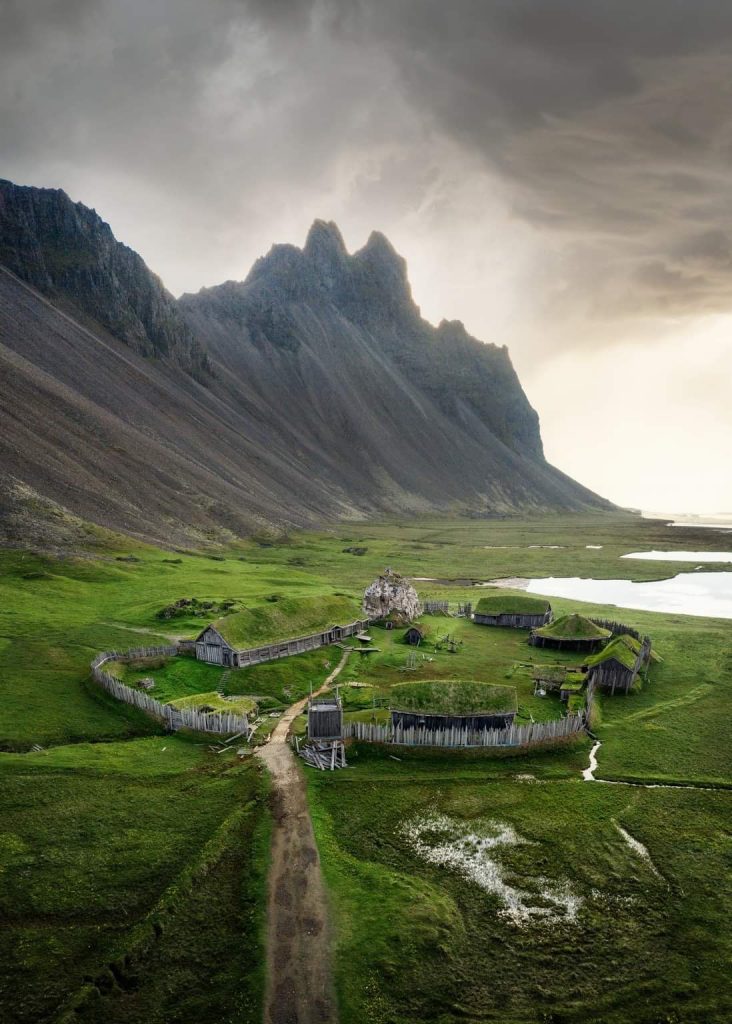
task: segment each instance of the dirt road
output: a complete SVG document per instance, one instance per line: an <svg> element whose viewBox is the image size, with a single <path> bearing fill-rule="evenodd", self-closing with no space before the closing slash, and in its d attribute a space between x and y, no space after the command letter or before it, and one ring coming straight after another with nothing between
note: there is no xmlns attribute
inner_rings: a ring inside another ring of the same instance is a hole
<svg viewBox="0 0 732 1024"><path fill-rule="evenodd" d="M330 943L326 897L315 840L307 804L303 771L287 743L288 728L307 703L305 698L288 709L278 723L268 743L257 751L257 755L266 765L271 775L273 790L273 828L269 877L267 939L267 987L265 1001L265 1024L335 1024L337 1017L331 972ZM346 663L348 651L320 689L318 694L333 681Z"/></svg>

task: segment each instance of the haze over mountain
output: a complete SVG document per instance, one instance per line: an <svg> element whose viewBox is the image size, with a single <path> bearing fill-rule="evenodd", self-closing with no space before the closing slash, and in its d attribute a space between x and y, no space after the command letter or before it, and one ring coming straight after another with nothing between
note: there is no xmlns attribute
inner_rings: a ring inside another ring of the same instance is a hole
<svg viewBox="0 0 732 1024"><path fill-rule="evenodd" d="M373 232L364 248L350 256L335 224L315 221L303 249L279 244L255 264L245 282L231 282L174 300L135 252L120 244L97 214L58 191L0 184L0 460L5 474L0 529L6 540L52 538L49 519L66 528L74 521L53 503L88 521L167 543L223 538L268 524L279 528L337 518L436 509L481 514L610 507L607 503L545 462L538 422L504 348L478 342L456 321L430 326L412 300L405 264L384 236Z"/></svg>

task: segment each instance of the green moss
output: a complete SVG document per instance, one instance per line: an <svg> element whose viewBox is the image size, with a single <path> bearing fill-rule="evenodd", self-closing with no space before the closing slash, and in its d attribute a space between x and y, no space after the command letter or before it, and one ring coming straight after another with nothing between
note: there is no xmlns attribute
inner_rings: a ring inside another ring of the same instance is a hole
<svg viewBox="0 0 732 1024"><path fill-rule="evenodd" d="M225 700L217 691L201 693L180 698L169 702L174 707L179 709L192 708L206 708L216 712L229 712L235 714L248 715L255 711L257 707L256 701L250 697L245 696L231 697Z"/></svg>
<svg viewBox="0 0 732 1024"><path fill-rule="evenodd" d="M253 607L215 621L213 625L229 644L236 648L251 647L306 635L338 625L346 625L359 618L361 613L357 604L349 598L330 596L320 596L316 598L289 598L257 607Z"/></svg>
<svg viewBox="0 0 732 1024"><path fill-rule="evenodd" d="M487 594L480 598L474 608L475 613L488 615L513 614L538 615L544 614L549 609L550 605L547 599L524 594L513 594L503 589L498 589L495 591Z"/></svg>
<svg viewBox="0 0 732 1024"><path fill-rule="evenodd" d="M436 680L404 683L393 687L391 693L391 706L399 710L421 712L428 714L468 715L498 713L516 711L517 703L515 687L468 681L456 681Z"/></svg>
<svg viewBox="0 0 732 1024"><path fill-rule="evenodd" d="M596 640L607 639L612 635L611 631L599 626L584 615L575 612L559 618L535 631L538 636L556 639L579 640Z"/></svg>

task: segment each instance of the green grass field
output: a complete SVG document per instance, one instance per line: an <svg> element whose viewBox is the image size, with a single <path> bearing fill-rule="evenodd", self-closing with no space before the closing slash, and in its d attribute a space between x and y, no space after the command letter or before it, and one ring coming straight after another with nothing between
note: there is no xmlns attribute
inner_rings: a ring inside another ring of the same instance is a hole
<svg viewBox="0 0 732 1024"><path fill-rule="evenodd" d="M715 549L720 542L706 530L675 530L624 515L574 518L357 524L282 537L264 546L253 539L219 555L172 552L102 539L91 556L57 558L13 551L0 552L0 767L6 800L0 835L2 913L0 1019L19 1024L66 1018L85 1022L252 1021L260 1019L263 908L268 819L262 779L251 761L213 753L203 738L167 737L155 721L109 697L88 679L93 654L196 635L205 623L198 615L161 620L157 612L183 598L276 607L267 597L356 599L386 564L408 574L456 580L457 584L417 583L421 596L474 601L480 593L465 582L514 575L585 575L647 579L683 571L684 563L618 562L620 553L647 548ZM353 746L347 772L309 774L311 806L336 918L336 968L344 1021L659 1022L720 1022L730 1018L729 861L730 792L633 788L580 783L590 743L584 739L557 750L513 756L402 750L395 755ZM552 601L555 611L617 616L651 635L662 659L637 694L599 700L600 778L732 786L732 754L727 740L732 672L728 622ZM402 631L371 630L378 653L351 656L340 680L367 685L340 688L349 715L383 717L392 687L406 681L465 679L516 687L520 720L561 715L559 699L533 697L531 663L557 664L557 652L529 648L524 631L477 626L465 620L426 617L427 642L415 651L402 643ZM500 914L501 899L469 878L429 860L440 827L463 854L470 829L483 844L495 841L496 821L527 841L501 845L496 855L506 883L522 892L539 875L582 900L575 920L515 926ZM253 696L264 712L276 712L320 684L341 656L339 650L324 650L228 673L224 691ZM222 671L181 657L153 671L158 700L215 691ZM419 848L397 831L429 813L442 816ZM646 846L662 882L630 847L613 821ZM449 632L457 642L455 654L431 642ZM561 662L574 666L582 657L562 651ZM351 545L368 549L359 557L342 550Z"/></svg>

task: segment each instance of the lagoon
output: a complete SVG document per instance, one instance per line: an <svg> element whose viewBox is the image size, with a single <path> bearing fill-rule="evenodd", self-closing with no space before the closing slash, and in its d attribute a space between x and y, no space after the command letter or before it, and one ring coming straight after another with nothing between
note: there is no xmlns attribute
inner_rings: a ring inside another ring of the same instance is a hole
<svg viewBox="0 0 732 1024"><path fill-rule="evenodd" d="M640 582L620 579L548 578L528 580L526 590L531 593L564 598L604 605L614 605L632 609L732 619L732 572L696 572L680 574L662 581Z"/></svg>
<svg viewBox="0 0 732 1024"><path fill-rule="evenodd" d="M732 551L660 551L652 550L650 551L633 552L621 556L622 558L633 559L671 561L679 561L701 563L732 562Z"/></svg>

